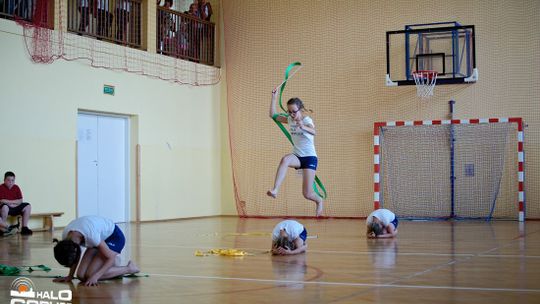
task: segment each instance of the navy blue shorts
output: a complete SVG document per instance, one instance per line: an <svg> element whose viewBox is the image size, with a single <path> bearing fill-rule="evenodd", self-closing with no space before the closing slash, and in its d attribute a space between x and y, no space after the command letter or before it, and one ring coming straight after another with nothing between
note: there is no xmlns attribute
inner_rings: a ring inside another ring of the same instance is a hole
<svg viewBox="0 0 540 304"><path fill-rule="evenodd" d="M394 225L394 229L397 229L399 221L398 220L397 215L394 220L390 222L390 223Z"/></svg>
<svg viewBox="0 0 540 304"><path fill-rule="evenodd" d="M31 204L24 202L23 202L18 205L14 207L9 207L9 205L5 204L1 204L0 207L0 208L4 206L5 205L8 207L8 215L14 216L21 215L22 215L22 210L27 206Z"/></svg>
<svg viewBox="0 0 540 304"><path fill-rule="evenodd" d="M317 168L318 162L318 158L315 156L311 156L301 157L296 155L300 162L300 167L297 169L309 169L316 170Z"/></svg>
<svg viewBox="0 0 540 304"><path fill-rule="evenodd" d="M307 237L307 230L304 228L302 232L299 236L304 242L306 241Z"/></svg>
<svg viewBox="0 0 540 304"><path fill-rule="evenodd" d="M117 225L116 224L113 232L105 241L105 242L109 248L110 249L120 254L125 245L125 237L123 233Z"/></svg>

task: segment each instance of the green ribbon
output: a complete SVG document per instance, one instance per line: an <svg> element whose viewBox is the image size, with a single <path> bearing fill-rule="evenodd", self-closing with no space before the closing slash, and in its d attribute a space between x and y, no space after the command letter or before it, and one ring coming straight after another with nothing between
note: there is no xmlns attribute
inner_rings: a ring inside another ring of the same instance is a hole
<svg viewBox="0 0 540 304"><path fill-rule="evenodd" d="M26 266L13 266L2 264L0 264L0 276L18 276L40 278L58 278L63 277L58 275L36 275L31 273L37 270L41 271L48 272L52 269L47 266L42 264L38 265ZM125 278L150 277L148 274L140 273L135 274L129 274L116 277L109 279L111 280ZM29 274L22 273L27 271Z"/></svg>
<svg viewBox="0 0 540 304"><path fill-rule="evenodd" d="M18 267L6 265L0 264L0 275L10 276L19 274L20 273L20 269Z"/></svg>
<svg viewBox="0 0 540 304"><path fill-rule="evenodd" d="M51 271L51 268L48 267L44 265L20 266L12 266L1 264L0 265L0 275L9 276L18 275L22 272L20 271L25 271L29 273L39 270L47 272Z"/></svg>
<svg viewBox="0 0 540 304"><path fill-rule="evenodd" d="M20 266L23 268L27 268L26 271L30 272L30 273L34 271L39 270L47 272L51 271L51 268L42 264L38 265L28 266Z"/></svg>
<svg viewBox="0 0 540 304"><path fill-rule="evenodd" d="M285 73L285 78L283 83L280 88L279 99L279 104L280 108L285 112L281 113L277 113L272 116L273 120L285 135L291 144L294 146L294 143L290 134L286 127L277 119L279 116L288 117L287 111L285 109L282 104L282 95L286 85L289 78L289 74L293 68L297 66L301 66L301 62L293 62L286 68ZM315 192L320 198L325 199L327 198L327 193L325 188L323 184L316 174L313 184L313 188Z"/></svg>

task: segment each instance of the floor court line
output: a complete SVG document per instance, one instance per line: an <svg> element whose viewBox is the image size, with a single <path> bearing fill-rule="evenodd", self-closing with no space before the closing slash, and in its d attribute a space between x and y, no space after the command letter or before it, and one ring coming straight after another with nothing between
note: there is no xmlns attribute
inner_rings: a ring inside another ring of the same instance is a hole
<svg viewBox="0 0 540 304"><path fill-rule="evenodd" d="M535 259L540 258L540 256L532 255L506 255L488 254L480 253L482 254L470 253L438 253L416 252L399 252L395 255L402 256L439 256L443 257L447 256L462 257L484 257L495 258L493 257L502 258L530 258ZM170 245L166 246L158 245L131 245L131 247L139 247L162 248L179 248L197 250L208 250L218 248L226 248L226 246L190 246ZM384 252L382 251L343 251L321 250L311 250L310 248L309 253L332 254L355 255L368 255L379 252ZM264 248L234 247L237 249L248 251L266 252L270 249ZM489 251L500 249L500 246L494 249L490 249Z"/></svg>
<svg viewBox="0 0 540 304"><path fill-rule="evenodd" d="M479 257L484 254L498 250L512 245L520 238L515 238L510 240L504 244L502 244L496 247L477 253L473 255L467 256L460 258L453 259L445 263L439 264L425 270L414 273L403 277L388 283L389 285L396 286L396 283L429 273L435 271L460 263L472 261L471 260L476 257Z"/></svg>
<svg viewBox="0 0 540 304"><path fill-rule="evenodd" d="M421 276L428 273L442 269L459 263L472 261L471 260L476 257L481 257L486 254L493 251L512 245L519 238L514 238L509 241L505 244L483 251L475 254L471 254L459 256L453 255L454 258L447 262L436 265L430 268L407 275L395 280L394 280L382 285L395 286L404 286L396 283L408 280L415 277ZM367 290L355 293L351 295L345 297L341 299L338 299L334 302L338 302L345 299L349 299L354 296L355 297L361 294L364 294L370 291L376 287L372 287ZM457 287L451 286L451 289L458 288L455 290L462 290L469 287ZM423 288L428 289L427 286ZM428 287L432 289L435 287ZM499 290L499 288L496 289Z"/></svg>
<svg viewBox="0 0 540 304"><path fill-rule="evenodd" d="M458 286L448 286L426 285L415 285L393 284L358 283L350 282L340 282L318 281L304 281L284 280L262 279L235 277L205 276L192 275L170 274L149 273L150 276L163 277L170 277L186 279L220 280L242 281L249 282L269 283L280 284L294 284L317 285L333 286L356 287L394 288L417 289L440 289L455 290L478 291L494 291L517 292L529 292L540 293L540 289L527 289L505 288L472 287Z"/></svg>
<svg viewBox="0 0 540 304"><path fill-rule="evenodd" d="M540 289L507 288L472 287L458 286L428 285L418 285L398 284L388 283L384 284L368 283L342 282L318 281L308 281L286 280L262 279L251 278L233 277L210 276L194 275L171 274L151 273L146 273L151 277L160 277L186 279L216 280L239 281L245 282L268 283L279 285L292 284L300 284L309 285L355 287L380 288L416 289L458 290L465 291L499 292L513 292L540 293ZM65 269L54 268L52 270L63 270Z"/></svg>

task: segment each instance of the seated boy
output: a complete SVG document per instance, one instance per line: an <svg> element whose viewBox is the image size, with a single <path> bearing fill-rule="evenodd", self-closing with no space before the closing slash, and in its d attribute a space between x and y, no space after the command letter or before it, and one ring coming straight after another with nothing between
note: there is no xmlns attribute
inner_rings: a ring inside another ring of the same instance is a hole
<svg viewBox="0 0 540 304"><path fill-rule="evenodd" d="M27 227L31 211L31 206L28 202L23 202L23 198L21 190L15 183L15 175L12 171L5 172L4 183L0 187L0 216L1 220L0 226L8 229L7 220L8 215L15 216L22 215L22 226L21 235L31 235L32 231Z"/></svg>

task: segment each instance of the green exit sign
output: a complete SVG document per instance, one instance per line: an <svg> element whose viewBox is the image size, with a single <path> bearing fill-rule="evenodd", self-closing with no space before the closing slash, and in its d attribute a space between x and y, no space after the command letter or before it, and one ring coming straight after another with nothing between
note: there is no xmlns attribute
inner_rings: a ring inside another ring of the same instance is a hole
<svg viewBox="0 0 540 304"><path fill-rule="evenodd" d="M111 85L104 85L103 92L105 95L109 95L114 96L115 92L115 87Z"/></svg>

